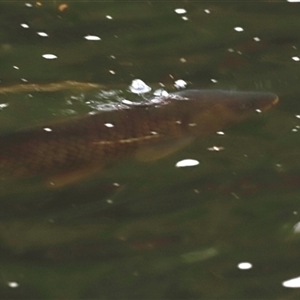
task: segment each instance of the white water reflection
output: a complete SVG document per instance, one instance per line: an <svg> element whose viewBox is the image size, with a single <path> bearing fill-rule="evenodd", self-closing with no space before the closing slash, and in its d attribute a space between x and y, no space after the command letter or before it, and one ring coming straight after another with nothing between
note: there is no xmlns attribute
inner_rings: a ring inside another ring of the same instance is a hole
<svg viewBox="0 0 300 300"><path fill-rule="evenodd" d="M245 30L241 27L235 27L234 30L238 32L241 32Z"/></svg>
<svg viewBox="0 0 300 300"><path fill-rule="evenodd" d="M283 286L289 288L300 288L300 277L295 277L297 278L293 278L283 282L282 283Z"/></svg>
<svg viewBox="0 0 300 300"><path fill-rule="evenodd" d="M37 32L38 35L42 37L48 37L48 34L44 32Z"/></svg>
<svg viewBox="0 0 300 300"><path fill-rule="evenodd" d="M187 11L185 9L181 8L177 8L176 10L175 8L175 12L178 14L185 14Z"/></svg>
<svg viewBox="0 0 300 300"><path fill-rule="evenodd" d="M52 54L45 54L41 56L43 57L43 58L51 60L52 59L57 59L58 57L56 55Z"/></svg>
<svg viewBox="0 0 300 300"><path fill-rule="evenodd" d="M11 288L15 288L19 287L19 284L17 282L11 281L13 282L7 282L7 285Z"/></svg>
<svg viewBox="0 0 300 300"><path fill-rule="evenodd" d="M87 35L84 37L86 40L93 41L98 41L102 39L98 36L94 35Z"/></svg>
<svg viewBox="0 0 300 300"><path fill-rule="evenodd" d="M252 264L248 262L242 262L238 264L237 267L242 270L247 270L252 268Z"/></svg>
<svg viewBox="0 0 300 300"><path fill-rule="evenodd" d="M183 159L185 160L178 161L175 166L179 168L184 167L189 167L199 165L200 162L194 159Z"/></svg>
<svg viewBox="0 0 300 300"><path fill-rule="evenodd" d="M28 29L29 27L29 25L25 23L22 23L20 24L22 28Z"/></svg>

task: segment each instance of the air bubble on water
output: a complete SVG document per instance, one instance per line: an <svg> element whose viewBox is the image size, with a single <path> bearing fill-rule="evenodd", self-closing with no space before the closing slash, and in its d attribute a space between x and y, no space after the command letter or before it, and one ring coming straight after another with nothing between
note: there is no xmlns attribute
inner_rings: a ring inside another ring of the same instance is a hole
<svg viewBox="0 0 300 300"><path fill-rule="evenodd" d="M176 80L174 84L175 87L179 89L180 88L185 88L187 86L187 82L181 79L177 80Z"/></svg>
<svg viewBox="0 0 300 300"><path fill-rule="evenodd" d="M128 105L132 105L135 103L131 101L126 99L123 99L122 102L123 104Z"/></svg>
<svg viewBox="0 0 300 300"><path fill-rule="evenodd" d="M143 94L151 91L151 87L150 87L143 82L142 80L138 79L134 79L129 87L130 91L135 94Z"/></svg>
<svg viewBox="0 0 300 300"><path fill-rule="evenodd" d="M168 92L163 89L158 89L154 91L153 95L157 97L166 97L170 94Z"/></svg>

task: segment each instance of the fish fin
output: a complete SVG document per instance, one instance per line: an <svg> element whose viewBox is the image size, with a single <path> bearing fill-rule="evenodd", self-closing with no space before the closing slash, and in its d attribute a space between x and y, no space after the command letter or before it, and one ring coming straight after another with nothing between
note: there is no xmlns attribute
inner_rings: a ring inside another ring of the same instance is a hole
<svg viewBox="0 0 300 300"><path fill-rule="evenodd" d="M193 137L185 137L187 138L177 139L171 139L173 140L163 142L158 144L145 147L142 148L138 150L135 156L138 162L149 162L158 160L168 156L184 148L190 144L194 139Z"/></svg>
<svg viewBox="0 0 300 300"><path fill-rule="evenodd" d="M83 180L89 177L90 177L97 172L101 170L101 166L96 166L98 167L89 167L74 171L71 171L65 172L61 174L52 176L47 178L47 186L53 189L61 188Z"/></svg>

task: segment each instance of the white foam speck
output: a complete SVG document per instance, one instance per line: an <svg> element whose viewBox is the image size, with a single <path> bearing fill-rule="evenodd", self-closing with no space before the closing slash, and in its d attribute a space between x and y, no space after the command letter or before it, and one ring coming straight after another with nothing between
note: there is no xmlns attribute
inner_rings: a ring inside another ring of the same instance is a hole
<svg viewBox="0 0 300 300"><path fill-rule="evenodd" d="M183 159L185 160L178 161L175 166L179 168L184 167L189 167L199 165L199 161L192 159Z"/></svg>

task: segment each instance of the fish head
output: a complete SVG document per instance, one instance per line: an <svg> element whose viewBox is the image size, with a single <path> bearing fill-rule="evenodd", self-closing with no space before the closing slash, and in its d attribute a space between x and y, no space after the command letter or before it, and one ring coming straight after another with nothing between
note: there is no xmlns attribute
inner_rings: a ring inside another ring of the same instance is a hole
<svg viewBox="0 0 300 300"><path fill-rule="evenodd" d="M278 96L272 93L254 92L221 91L219 90L186 90L176 94L184 99L180 104L182 111L185 111L185 121L187 129L192 135L199 136L203 136L218 131L222 130L228 126L242 121L258 113L263 112L271 108L279 102Z"/></svg>
<svg viewBox="0 0 300 300"><path fill-rule="evenodd" d="M224 92L224 102L223 100L224 105L234 111L240 115L240 117L252 115L254 113L258 113L263 112L270 109L278 103L279 99L277 95L272 93L256 92Z"/></svg>

